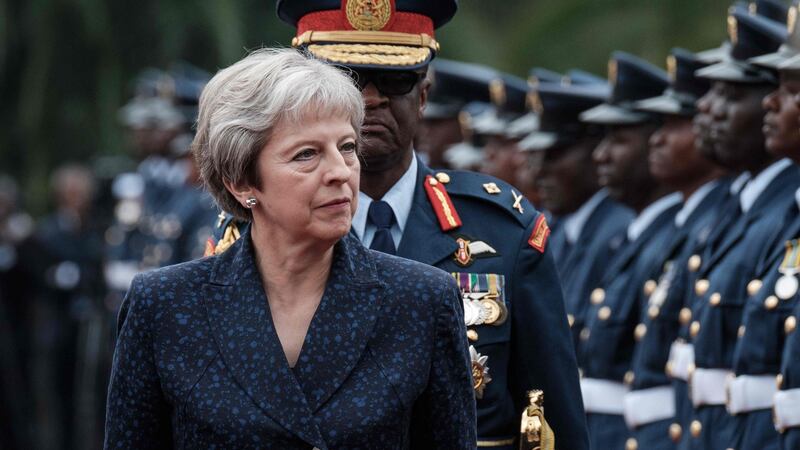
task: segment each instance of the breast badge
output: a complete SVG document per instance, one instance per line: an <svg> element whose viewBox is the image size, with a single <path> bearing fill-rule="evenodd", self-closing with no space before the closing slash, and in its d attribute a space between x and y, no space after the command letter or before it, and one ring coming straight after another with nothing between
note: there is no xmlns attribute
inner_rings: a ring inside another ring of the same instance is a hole
<svg viewBox="0 0 800 450"><path fill-rule="evenodd" d="M487 363L488 357L478 353L474 346L470 346L469 349L471 360L472 369L473 387L475 391L476 398L481 399L483 396L484 390L487 384L492 381Z"/></svg>
<svg viewBox="0 0 800 450"><path fill-rule="evenodd" d="M459 236L456 240L458 247L454 255L454 259L457 264L463 267L470 266L474 261L477 258L492 256L498 256L497 251L485 242L471 239L465 236Z"/></svg>

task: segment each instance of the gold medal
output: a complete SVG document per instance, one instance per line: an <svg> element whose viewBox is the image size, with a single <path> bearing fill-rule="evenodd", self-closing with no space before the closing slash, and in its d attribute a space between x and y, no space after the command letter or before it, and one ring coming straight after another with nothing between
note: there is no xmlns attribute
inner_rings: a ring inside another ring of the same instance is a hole
<svg viewBox="0 0 800 450"><path fill-rule="evenodd" d="M489 299L486 299L479 302L487 312L488 310L488 316L484 323L489 324L495 324L500 319L501 315L501 310L499 304L493 300Z"/></svg>
<svg viewBox="0 0 800 450"><path fill-rule="evenodd" d="M483 397L484 390L487 384L492 381L487 363L488 357L478 353L474 346L470 346L469 349L471 360L471 370L473 381L473 387L475 391L475 395L479 399Z"/></svg>

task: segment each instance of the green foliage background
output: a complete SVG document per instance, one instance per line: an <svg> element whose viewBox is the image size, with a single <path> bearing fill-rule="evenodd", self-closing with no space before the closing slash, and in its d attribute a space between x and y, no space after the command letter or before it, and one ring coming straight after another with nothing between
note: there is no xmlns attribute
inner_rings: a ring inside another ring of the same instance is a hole
<svg viewBox="0 0 800 450"><path fill-rule="evenodd" d="M14 175L22 185L28 210L40 214L47 208L47 177L54 166L69 161L90 161L99 155L125 153L126 143L115 113L130 95L132 78L144 67L165 67L180 58L212 72L241 58L249 48L288 44L294 30L276 20L273 1L237 0L0 0L0 172ZM462 0L456 18L438 33L444 57L488 64L524 77L533 65L561 71L578 67L604 75L608 54L615 49L630 51L662 66L669 47L678 46L697 51L718 45L725 38L725 15L729 0Z"/></svg>

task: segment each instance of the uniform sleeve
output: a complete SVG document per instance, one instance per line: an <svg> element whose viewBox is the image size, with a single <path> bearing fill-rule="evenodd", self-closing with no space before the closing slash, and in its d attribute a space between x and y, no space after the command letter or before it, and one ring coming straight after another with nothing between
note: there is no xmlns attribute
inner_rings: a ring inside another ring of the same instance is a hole
<svg viewBox="0 0 800 450"><path fill-rule="evenodd" d="M137 276L133 281L121 307L118 319L118 338L114 354L108 394L104 449L141 449L172 448L171 432L170 409L163 396L155 365L150 327L152 319L148 315L145 308L141 278Z"/></svg>
<svg viewBox="0 0 800 450"><path fill-rule="evenodd" d="M559 280L552 257L545 245L543 253L532 247L527 241L537 223L535 219L524 233L513 271L512 312L511 360L509 370L510 388L516 408L520 415L527 404L527 390L540 389L544 394L544 415L554 432L558 448L576 450L589 450L588 437L579 381L577 364Z"/></svg>
<svg viewBox="0 0 800 450"><path fill-rule="evenodd" d="M447 279L448 285L437 307L435 339L430 372L427 387L415 404L411 424L411 448L464 449L475 449L477 444L476 429L476 410L471 373L471 365L467 343L461 298L457 287L452 279Z"/></svg>

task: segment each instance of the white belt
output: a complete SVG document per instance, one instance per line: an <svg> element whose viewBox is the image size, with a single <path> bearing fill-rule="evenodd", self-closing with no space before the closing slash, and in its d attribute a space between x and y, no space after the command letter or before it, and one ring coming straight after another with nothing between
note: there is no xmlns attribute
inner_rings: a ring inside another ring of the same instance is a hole
<svg viewBox="0 0 800 450"><path fill-rule="evenodd" d="M601 379L581 378L581 388L584 408L587 413L595 413L621 415L624 414L623 398L630 389L622 383Z"/></svg>
<svg viewBox="0 0 800 450"><path fill-rule="evenodd" d="M640 390L634 390L627 393L624 398L624 414L626 423L630 429L643 425L674 417L676 412L675 403L675 390L670 386L662 386Z"/></svg>
<svg viewBox="0 0 800 450"><path fill-rule="evenodd" d="M730 414L736 414L758 410L768 409L772 407L774 396L777 390L775 375L761 375L757 376L741 375L733 379L730 379L727 386L728 395L727 408Z"/></svg>
<svg viewBox="0 0 800 450"><path fill-rule="evenodd" d="M670 367L670 371L669 375L674 378L680 379L687 382L689 378L689 368L694 365L694 349L692 344L679 341L675 341L671 345L668 364Z"/></svg>
<svg viewBox="0 0 800 450"><path fill-rule="evenodd" d="M727 399L726 386L727 380L734 375L731 371L724 369L705 369L697 368L693 372L689 382L692 402L695 407L706 405L725 405Z"/></svg>
<svg viewBox="0 0 800 450"><path fill-rule="evenodd" d="M777 391L774 396L774 417L776 429L780 431L790 428L800 426L800 388L784 390Z"/></svg>

